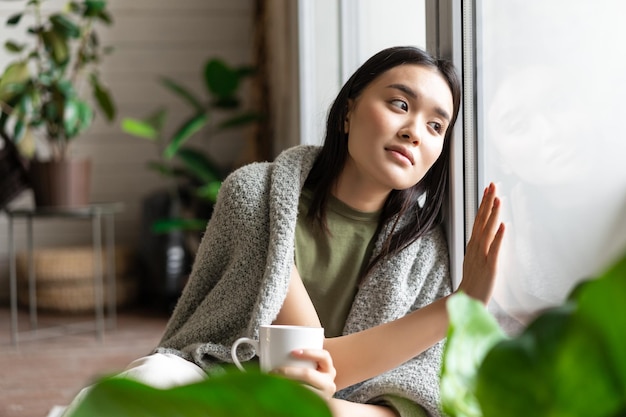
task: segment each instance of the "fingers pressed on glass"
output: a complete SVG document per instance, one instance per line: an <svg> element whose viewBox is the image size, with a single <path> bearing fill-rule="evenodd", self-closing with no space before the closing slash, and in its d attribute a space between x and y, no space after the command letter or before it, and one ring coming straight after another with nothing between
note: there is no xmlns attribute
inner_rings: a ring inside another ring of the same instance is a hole
<svg viewBox="0 0 626 417"><path fill-rule="evenodd" d="M495 198L495 186L492 182L485 189L482 200L479 207L474 224L473 230L473 234L478 232L484 228L487 222L492 211Z"/></svg>

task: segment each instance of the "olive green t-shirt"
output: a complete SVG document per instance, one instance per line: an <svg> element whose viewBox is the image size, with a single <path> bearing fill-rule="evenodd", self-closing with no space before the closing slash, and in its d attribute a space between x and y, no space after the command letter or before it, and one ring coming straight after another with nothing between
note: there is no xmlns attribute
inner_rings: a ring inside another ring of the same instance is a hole
<svg viewBox="0 0 626 417"><path fill-rule="evenodd" d="M341 335L354 298L357 291L359 279L372 254L374 239L380 212L367 213L355 210L334 197L330 196L327 207L326 219L330 234L322 232L310 222L307 216L313 193L305 188L300 196L296 235L295 260L296 266L325 330L325 337L333 337Z"/></svg>

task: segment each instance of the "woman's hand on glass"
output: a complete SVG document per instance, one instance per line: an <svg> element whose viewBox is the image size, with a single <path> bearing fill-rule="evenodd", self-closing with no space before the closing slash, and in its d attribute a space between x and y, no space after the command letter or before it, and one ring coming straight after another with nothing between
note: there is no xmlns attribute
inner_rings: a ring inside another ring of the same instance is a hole
<svg viewBox="0 0 626 417"><path fill-rule="evenodd" d="M496 193L496 186L492 182L485 190L473 225L472 234L467 246L463 266L463 278L458 289L472 297L481 301L486 304L491 297L495 283L497 268L498 258L505 230L504 224L499 219L501 202Z"/></svg>

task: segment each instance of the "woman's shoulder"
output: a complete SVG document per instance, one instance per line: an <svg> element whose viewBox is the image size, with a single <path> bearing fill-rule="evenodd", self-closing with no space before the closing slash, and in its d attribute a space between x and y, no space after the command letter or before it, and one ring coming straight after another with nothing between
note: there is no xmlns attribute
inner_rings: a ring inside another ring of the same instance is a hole
<svg viewBox="0 0 626 417"><path fill-rule="evenodd" d="M218 200L224 200L224 204L235 205L244 203L248 204L267 197L273 182L280 183L280 188L289 187L296 187L301 180L301 170L309 168L318 152L318 147L305 145L300 145L284 151L277 156L274 161L254 162L240 167L231 172L222 183L218 196Z"/></svg>
<svg viewBox="0 0 626 417"><path fill-rule="evenodd" d="M230 173L223 181L218 194L218 202L232 209L241 208L250 204L255 205L257 200L267 193L269 175L271 162L256 162L241 167Z"/></svg>
<svg viewBox="0 0 626 417"><path fill-rule="evenodd" d="M238 168L228 175L222 185L223 189L240 193L257 193L260 191L265 190L272 175L277 171L281 171L281 179L291 176L298 177L299 172L303 166L310 166L317 155L319 151L319 147L310 145L298 145L283 151L276 157L274 161L254 162Z"/></svg>

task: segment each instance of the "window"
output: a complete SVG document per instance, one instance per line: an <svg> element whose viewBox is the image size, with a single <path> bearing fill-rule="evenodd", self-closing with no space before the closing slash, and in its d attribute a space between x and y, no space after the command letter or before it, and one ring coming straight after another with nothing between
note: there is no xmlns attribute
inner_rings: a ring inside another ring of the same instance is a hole
<svg viewBox="0 0 626 417"><path fill-rule="evenodd" d="M622 44L626 31L621 18L626 12L626 5L618 0L594 2L555 0L544 2L483 0L463 3L463 17L471 23L472 33L464 33L475 45L472 56L465 55L465 60L473 61L471 79L465 74L465 84L472 80L475 100L466 103L475 123L474 135L476 170L477 188L467 191L476 193L490 181L496 182L503 198L504 220L509 224L494 301L496 305L512 316L522 321L542 309L560 304L577 283L598 273L626 249L626 165L622 162L626 151L626 135L622 124L623 102L626 91L623 75L626 71L626 51Z"/></svg>
<svg viewBox="0 0 626 417"><path fill-rule="evenodd" d="M398 45L412 45L424 47L426 34L424 12L425 8L424 0L388 0L384 2L373 0L298 0L300 88L301 92L300 107L301 137L299 143L322 144L327 111L340 88L350 75L367 59L376 52L387 47Z"/></svg>

